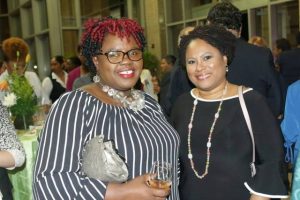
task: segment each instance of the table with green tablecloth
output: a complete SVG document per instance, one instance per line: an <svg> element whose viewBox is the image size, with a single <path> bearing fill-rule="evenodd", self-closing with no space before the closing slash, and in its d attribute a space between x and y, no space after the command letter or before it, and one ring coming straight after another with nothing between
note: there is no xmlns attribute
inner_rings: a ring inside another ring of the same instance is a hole
<svg viewBox="0 0 300 200"><path fill-rule="evenodd" d="M13 186L13 194L14 200L31 200L33 199L32 190L32 180L34 167L36 156L38 145L37 138L39 134L40 130L41 129L32 129L34 130L22 131L17 131L19 140L23 145L25 150L26 156L26 160L25 164L21 167L13 170L9 170L9 177Z"/></svg>

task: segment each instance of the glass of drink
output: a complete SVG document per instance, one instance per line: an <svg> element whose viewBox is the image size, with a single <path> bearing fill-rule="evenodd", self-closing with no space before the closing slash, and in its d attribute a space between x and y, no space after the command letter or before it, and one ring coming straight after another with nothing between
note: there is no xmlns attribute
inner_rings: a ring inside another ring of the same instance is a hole
<svg viewBox="0 0 300 200"><path fill-rule="evenodd" d="M162 161L158 161L154 162L150 171L150 177L149 182L148 182L150 187L162 189L166 189L170 188L172 181L172 167L170 163Z"/></svg>

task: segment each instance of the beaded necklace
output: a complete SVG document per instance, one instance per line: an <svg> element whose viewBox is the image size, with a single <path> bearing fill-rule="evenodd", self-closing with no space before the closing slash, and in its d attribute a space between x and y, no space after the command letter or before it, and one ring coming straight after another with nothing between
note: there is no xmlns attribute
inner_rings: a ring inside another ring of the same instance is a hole
<svg viewBox="0 0 300 200"><path fill-rule="evenodd" d="M210 129L209 136L208 134L207 150L207 154L206 161L205 170L203 174L199 175L198 171L195 168L194 162L193 160L193 156L191 148L191 132L193 125L192 125L196 108L198 102L197 99L195 99L193 104L194 104L191 117L190 122L188 126L188 157L190 161L191 167L195 174L197 178L202 179L208 174L208 170L210 162L210 149L212 144L211 142L212 136L215 126L216 122L219 117L224 98L225 93L226 95L228 82L226 82L226 84L223 90L222 96L217 111L214 116L214 120Z"/></svg>
<svg viewBox="0 0 300 200"><path fill-rule="evenodd" d="M117 90L101 83L100 81L97 81L97 85L109 96L121 102L122 105L127 108L127 107L132 110L136 112L143 109L145 106L145 101L143 93L139 90L131 89L130 94L127 96L125 96L124 92L120 91Z"/></svg>

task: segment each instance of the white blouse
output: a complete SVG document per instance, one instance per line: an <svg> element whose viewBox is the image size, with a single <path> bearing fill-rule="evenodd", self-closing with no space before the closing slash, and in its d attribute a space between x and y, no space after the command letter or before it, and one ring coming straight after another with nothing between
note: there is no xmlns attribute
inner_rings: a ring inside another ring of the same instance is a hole
<svg viewBox="0 0 300 200"><path fill-rule="evenodd" d="M51 79L48 77L46 77L42 82L43 93L42 96L42 104L51 104L53 103L50 98L50 95L52 91L53 87L53 85ZM66 85L68 77L68 73L66 72L64 72L64 74L65 82L60 79L53 71L51 74L52 79L55 79L62 87L66 88Z"/></svg>

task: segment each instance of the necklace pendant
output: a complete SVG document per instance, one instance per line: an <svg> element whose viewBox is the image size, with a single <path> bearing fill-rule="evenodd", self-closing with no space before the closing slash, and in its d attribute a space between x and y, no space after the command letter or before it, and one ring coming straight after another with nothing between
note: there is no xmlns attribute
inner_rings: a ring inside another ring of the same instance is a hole
<svg viewBox="0 0 300 200"><path fill-rule="evenodd" d="M132 110L136 112L144 108L145 106L145 98L143 92L142 92L138 90L131 89L130 94L127 96L125 96L124 92L120 91L117 90L106 85L103 85L100 81L96 83L99 85L97 86L101 87L103 92L107 93L108 96L119 101L123 106Z"/></svg>
<svg viewBox="0 0 300 200"><path fill-rule="evenodd" d="M108 86L104 85L102 88L102 89L106 94L110 88Z"/></svg>
<svg viewBox="0 0 300 200"><path fill-rule="evenodd" d="M207 142L207 148L210 148L211 146L211 142Z"/></svg>
<svg viewBox="0 0 300 200"><path fill-rule="evenodd" d="M117 93L116 92L114 89L110 88L107 93L109 96L113 96Z"/></svg>

